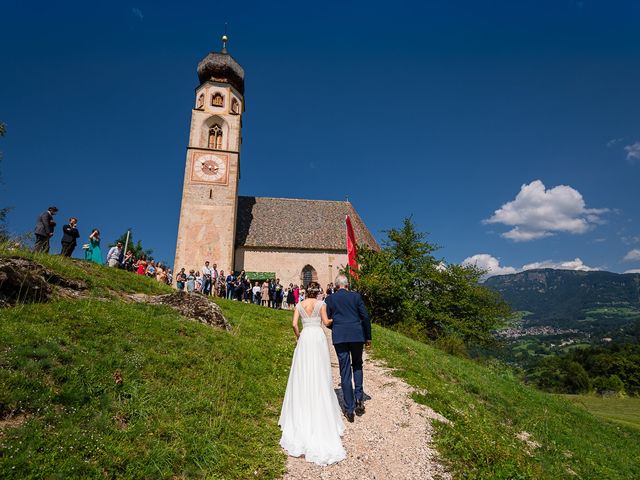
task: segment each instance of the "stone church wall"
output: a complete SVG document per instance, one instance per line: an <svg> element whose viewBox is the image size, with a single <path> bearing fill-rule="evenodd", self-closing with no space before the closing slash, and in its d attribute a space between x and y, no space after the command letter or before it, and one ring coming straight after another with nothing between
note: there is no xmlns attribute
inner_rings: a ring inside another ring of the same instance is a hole
<svg viewBox="0 0 640 480"><path fill-rule="evenodd" d="M332 282L341 269L347 264L348 258L345 251L325 251L294 249L276 249L241 247L236 249L235 262L235 270L239 271L244 270L248 272L275 272L283 285L295 284L302 285L302 272L305 266L310 265L315 269L318 281L324 290L328 283Z"/></svg>

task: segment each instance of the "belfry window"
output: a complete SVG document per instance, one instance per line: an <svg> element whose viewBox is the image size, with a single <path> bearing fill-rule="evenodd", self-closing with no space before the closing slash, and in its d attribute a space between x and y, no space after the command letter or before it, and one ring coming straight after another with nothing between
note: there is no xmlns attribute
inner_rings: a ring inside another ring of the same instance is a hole
<svg viewBox="0 0 640 480"><path fill-rule="evenodd" d="M220 126L215 124L209 129L208 148L215 149L222 149L222 142L223 134L222 130Z"/></svg>
<svg viewBox="0 0 640 480"><path fill-rule="evenodd" d="M204 105L204 94L200 94L198 97L196 107L196 109L203 109Z"/></svg>
<svg viewBox="0 0 640 480"><path fill-rule="evenodd" d="M212 97L211 101L211 105L213 106L217 106L222 107L224 104L224 97L219 93L215 93Z"/></svg>
<svg viewBox="0 0 640 480"><path fill-rule="evenodd" d="M239 103L237 99L235 98L233 98L231 102L231 112L234 114L239 114Z"/></svg>

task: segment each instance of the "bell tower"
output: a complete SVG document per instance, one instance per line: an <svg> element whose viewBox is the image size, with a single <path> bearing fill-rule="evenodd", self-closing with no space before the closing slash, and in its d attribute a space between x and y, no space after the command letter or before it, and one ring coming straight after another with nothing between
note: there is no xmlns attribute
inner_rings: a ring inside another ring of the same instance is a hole
<svg viewBox="0 0 640 480"><path fill-rule="evenodd" d="M189 141L186 154L186 160L174 269L177 273L181 268L199 270L207 259L226 272L233 270L238 183L240 174L239 157L241 138L242 116L244 109L244 70L226 50L228 38L225 34L222 38L224 48L219 52L211 52L199 63L197 69L199 84L195 91L194 106L191 117Z"/></svg>

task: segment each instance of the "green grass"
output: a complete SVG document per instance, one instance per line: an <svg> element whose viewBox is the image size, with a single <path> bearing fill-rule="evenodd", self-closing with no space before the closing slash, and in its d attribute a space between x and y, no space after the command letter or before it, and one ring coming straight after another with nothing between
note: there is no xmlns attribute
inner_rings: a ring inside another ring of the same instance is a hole
<svg viewBox="0 0 640 480"><path fill-rule="evenodd" d="M7 430L0 440L0 479L58 478L277 478L283 471L285 457L278 448L279 433L277 419L294 343L282 315L258 307L221 302L235 330L231 333L220 331L180 318L166 307L86 300L19 307L0 311L0 417L13 410L28 413L28 421L19 428ZM122 373L123 385L117 385L112 376L117 369Z"/></svg>
<svg viewBox="0 0 640 480"><path fill-rule="evenodd" d="M68 258L57 255L35 253L25 250L9 250L5 244L0 243L0 256L19 256L33 260L43 265L53 271L68 278L85 281L89 286L91 295L104 297L122 293L141 293L154 294L169 293L173 290L166 285L161 284L155 280L147 277L137 276L132 280L132 273L82 260Z"/></svg>
<svg viewBox="0 0 640 480"><path fill-rule="evenodd" d="M565 395L564 397L576 404L581 406L595 415L600 417L625 426L635 428L640 430L640 398L634 397L625 397L621 398L615 397L606 397L591 395Z"/></svg>
<svg viewBox="0 0 640 480"><path fill-rule="evenodd" d="M640 431L610 424L560 398L540 392L522 384L506 369L485 367L464 359L453 357L396 333L376 327L374 331L374 354L396 369L396 373L423 393L414 395L417 401L429 406L453 422L453 426L437 423L434 438L437 447L458 478L473 479L556 479L573 477L572 471L581 479L623 479L640 478ZM528 449L515 435L522 430L530 433L532 439L541 444L540 448Z"/></svg>
<svg viewBox="0 0 640 480"><path fill-rule="evenodd" d="M56 257L36 256L57 272L89 281L94 297L111 296L111 300L92 298L79 301L62 300L42 305L29 305L0 310L0 418L11 412L27 413L26 423L0 432L0 479L132 478L167 479L195 478L218 479L280 478L287 459L278 446L280 434L277 423L294 345L289 323L291 314L223 300L219 302L234 329L228 333L183 319L166 307L122 303L109 289L153 292L167 289L134 275ZM415 398L454 422L452 426L435 422L434 444L457 478L476 479L619 479L640 478L640 431L601 419L561 397L544 394L521 384L509 371L460 359L375 325L373 355L387 362L396 373L418 389ZM529 450L515 435L524 430L542 447ZM119 369L124 383L117 385L113 375Z"/></svg>

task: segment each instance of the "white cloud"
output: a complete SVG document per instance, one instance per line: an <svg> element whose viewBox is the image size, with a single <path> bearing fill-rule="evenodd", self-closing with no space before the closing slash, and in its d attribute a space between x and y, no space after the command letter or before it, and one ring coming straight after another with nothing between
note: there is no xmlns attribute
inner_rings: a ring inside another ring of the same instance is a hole
<svg viewBox="0 0 640 480"><path fill-rule="evenodd" d="M548 268L565 270L588 271L597 271L601 269L586 265L579 257L572 260L555 262L551 260L547 260L530 263L518 268L500 265L500 261L496 258L489 254L476 254L463 260L462 265L474 265L488 272L483 276L487 278L491 276L517 273L527 270Z"/></svg>
<svg viewBox="0 0 640 480"><path fill-rule="evenodd" d="M144 17L143 13L142 12L139 8L134 7L132 8L131 9L131 13L141 21L143 21Z"/></svg>
<svg viewBox="0 0 640 480"><path fill-rule="evenodd" d="M486 224L503 224L514 228L502 234L503 237L517 242L534 240L554 235L560 232L575 234L582 234L588 231L598 224L604 223L601 216L610 210L605 208L601 209L586 208L585 202L581 194L571 186L561 185L548 189L539 179L527 184L522 185L520 191L514 200L504 204L488 219L482 221Z"/></svg>
<svg viewBox="0 0 640 480"><path fill-rule="evenodd" d="M616 138L609 140L607 143L607 147L611 147L610 148L616 145L624 140L624 138Z"/></svg>
<svg viewBox="0 0 640 480"><path fill-rule="evenodd" d="M640 243L640 235L630 235L628 236L622 236L621 238L622 242L628 245L632 245L638 243Z"/></svg>
<svg viewBox="0 0 640 480"><path fill-rule="evenodd" d="M599 268L586 265L580 258L576 258L573 260L555 262L551 260L546 260L539 262L535 262L522 266L522 271L526 270L547 268L567 270L584 271L596 271L600 270Z"/></svg>
<svg viewBox="0 0 640 480"><path fill-rule="evenodd" d="M640 249L632 249L624 256L623 261L628 262L636 261L640 260Z"/></svg>
<svg viewBox="0 0 640 480"><path fill-rule="evenodd" d="M626 159L631 161L633 162L639 160L640 160L640 142L635 142L635 143L625 146L624 149L627 152Z"/></svg>
<svg viewBox="0 0 640 480"><path fill-rule="evenodd" d="M488 254L476 254L463 260L462 265L474 265L483 270L487 271L486 277L497 275L516 273L517 271L514 267L506 266L500 266L498 259Z"/></svg>
<svg viewBox="0 0 640 480"><path fill-rule="evenodd" d="M640 273L640 269L631 269L629 270L628 270L624 272L625 274L630 273Z"/></svg>

